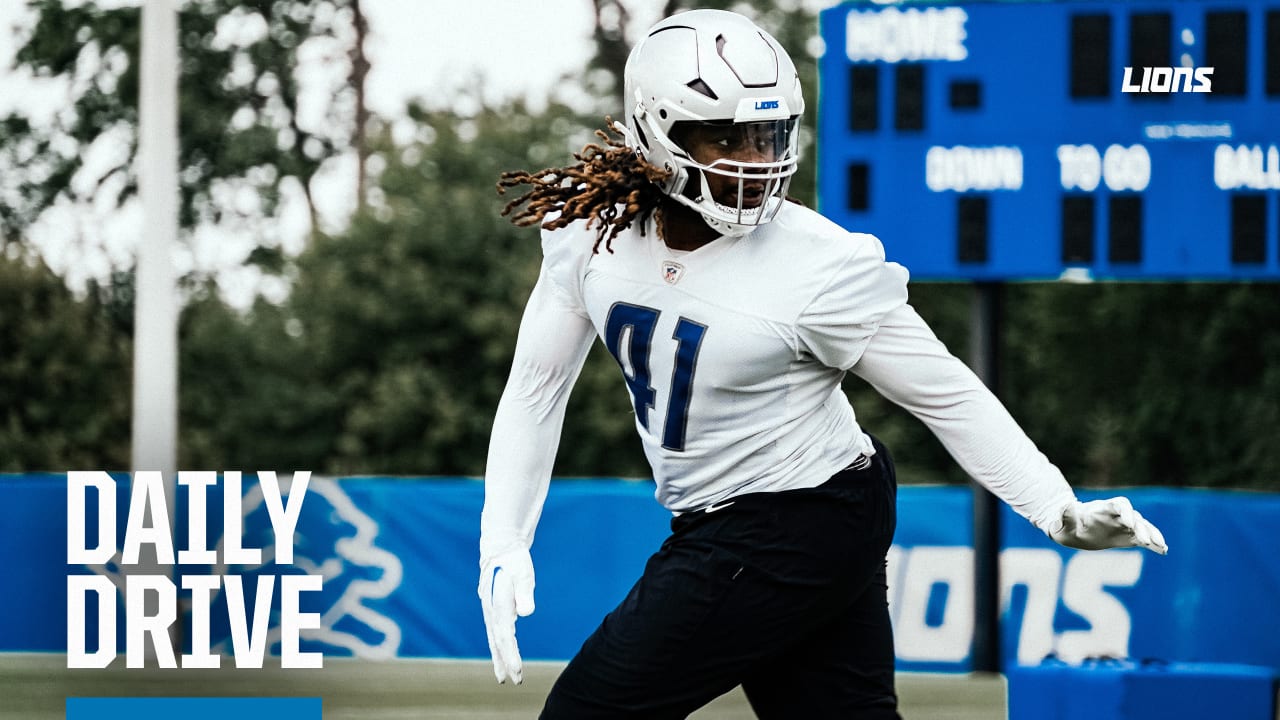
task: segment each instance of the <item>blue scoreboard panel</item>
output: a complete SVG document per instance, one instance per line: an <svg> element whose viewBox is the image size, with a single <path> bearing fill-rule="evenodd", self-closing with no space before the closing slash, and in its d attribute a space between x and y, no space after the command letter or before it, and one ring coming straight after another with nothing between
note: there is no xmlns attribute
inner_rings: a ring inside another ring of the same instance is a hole
<svg viewBox="0 0 1280 720"><path fill-rule="evenodd" d="M1280 0L1082 1L1072 2L987 2L910 4L848 3L823 11L819 19L826 50L819 64L818 199L824 214L849 229L877 234L891 259L904 263L917 278L992 280L1081 276L1123 279L1280 279Z"/></svg>

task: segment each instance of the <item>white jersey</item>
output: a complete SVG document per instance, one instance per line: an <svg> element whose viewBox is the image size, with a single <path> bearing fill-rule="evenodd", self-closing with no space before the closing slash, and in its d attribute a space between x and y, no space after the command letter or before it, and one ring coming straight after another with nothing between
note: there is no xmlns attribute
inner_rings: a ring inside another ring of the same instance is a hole
<svg viewBox="0 0 1280 720"><path fill-rule="evenodd" d="M1036 448L971 371L947 351L907 303L907 270L885 260L882 244L873 236L848 232L807 208L788 203L773 221L740 238L724 236L689 253L670 250L653 229L629 228L612 241L612 251L591 252L597 234L581 221L561 230L543 232L544 267L524 315L510 379L496 415L487 471L482 554L497 552L510 542L531 543L553 463L568 395L595 336L600 338L618 362L631 395L637 428L654 475L657 500L674 513L697 510L746 492L773 491L817 486L860 454L874 452L839 384L850 369L925 422L968 472L1042 529L1075 497L1059 472Z"/></svg>
<svg viewBox="0 0 1280 720"><path fill-rule="evenodd" d="M839 384L845 371L857 361L883 315L907 302L907 273L901 266L886 263L879 241L870 235L852 235L813 212L791 204L772 222L743 237L724 236L694 251L670 251L651 226L644 235L632 228L613 241L613 252L591 253L595 233L579 224L563 231L543 233L548 278L570 308L588 318L621 368L632 396L638 430L657 485L657 500L677 513L704 507L741 493L817 486L870 447Z"/></svg>

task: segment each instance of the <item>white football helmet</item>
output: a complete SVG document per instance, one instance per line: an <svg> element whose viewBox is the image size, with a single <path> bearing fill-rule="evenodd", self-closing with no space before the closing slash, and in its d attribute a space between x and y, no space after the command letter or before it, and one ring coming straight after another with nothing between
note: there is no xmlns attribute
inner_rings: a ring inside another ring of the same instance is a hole
<svg viewBox="0 0 1280 720"><path fill-rule="evenodd" d="M743 16L727 11L704 9L678 13L654 25L630 52L624 71L625 129L619 124L628 145L649 162L672 173L661 191L699 213L720 234L740 236L772 220L785 201L787 188L798 163L798 122L805 106L794 62L776 39ZM738 142L756 149L739 154L743 159L721 158L706 164L696 161L683 145L698 124L708 131L735 134ZM710 174L737 180L737 198L714 197L707 179Z"/></svg>

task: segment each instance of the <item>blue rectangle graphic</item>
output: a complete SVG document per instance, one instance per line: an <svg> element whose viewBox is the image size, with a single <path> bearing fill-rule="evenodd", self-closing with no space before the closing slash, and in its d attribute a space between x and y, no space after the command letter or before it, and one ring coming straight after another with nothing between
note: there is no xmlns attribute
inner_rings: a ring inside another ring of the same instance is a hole
<svg viewBox="0 0 1280 720"><path fill-rule="evenodd" d="M322 720L322 698L220 698L204 697L124 698L66 698L66 720L170 720L179 716L184 720L317 720Z"/></svg>

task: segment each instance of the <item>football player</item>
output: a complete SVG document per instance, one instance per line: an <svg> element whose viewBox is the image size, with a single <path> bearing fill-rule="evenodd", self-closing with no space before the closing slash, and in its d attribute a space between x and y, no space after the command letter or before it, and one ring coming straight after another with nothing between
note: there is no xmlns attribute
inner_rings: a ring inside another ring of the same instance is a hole
<svg viewBox="0 0 1280 720"><path fill-rule="evenodd" d="M500 187L532 186L504 209L516 223L541 226L544 263L522 319L510 376L495 417L486 473L478 586L497 680L522 680L514 622L533 611L534 572L529 551L548 487L570 389L596 336L616 359L633 401L635 422L655 478L657 500L673 513L672 533L652 556L634 587L588 639L557 680L543 709L544 718L681 718L740 683L760 718L897 718L892 634L886 599L885 559L894 534L896 483L890 452L859 424L840 382L851 371L926 423L966 472L1060 544L1083 549L1142 546L1164 554L1165 540L1124 498L1084 503L977 377L946 349L907 301L907 269L888 261L876 236L849 232L786 197L799 160L797 126L805 107L795 68L784 47L748 19L730 12L697 9L662 20L633 48L625 68L624 117L566 168L504 174Z"/></svg>

